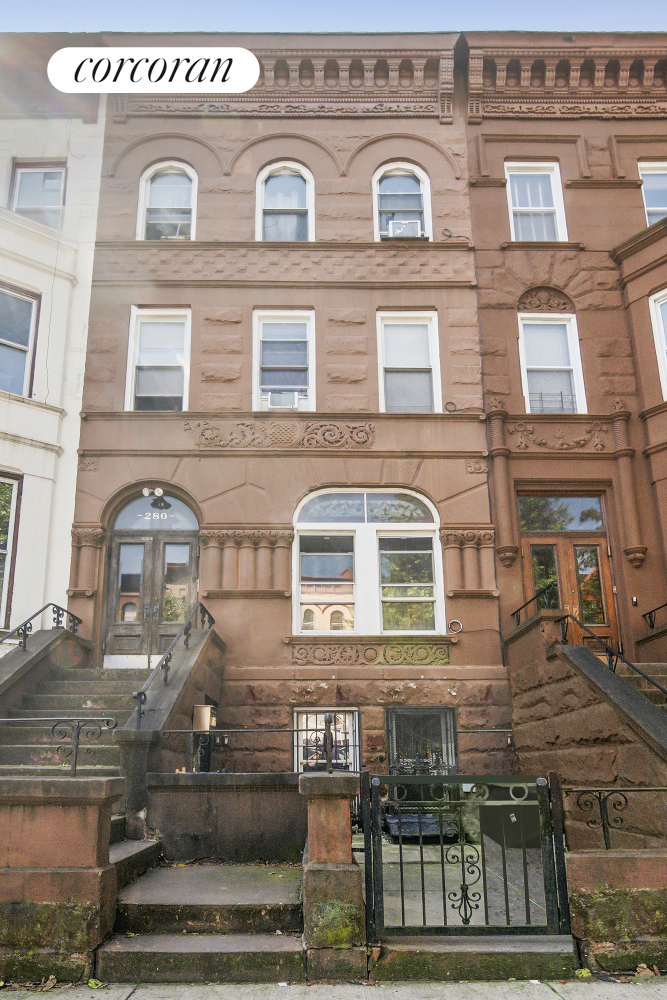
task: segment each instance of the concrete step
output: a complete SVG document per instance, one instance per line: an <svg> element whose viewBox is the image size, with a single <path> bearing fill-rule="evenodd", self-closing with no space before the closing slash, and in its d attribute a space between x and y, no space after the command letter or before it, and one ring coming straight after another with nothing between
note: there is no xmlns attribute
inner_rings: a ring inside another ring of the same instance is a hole
<svg viewBox="0 0 667 1000"><path fill-rule="evenodd" d="M51 725L43 726L36 724L20 724L20 719L15 722L4 723L0 728L0 746L15 745L15 744L28 745L46 744L54 745L54 737L51 731ZM113 731L103 729L100 735L93 743L99 746L113 744Z"/></svg>
<svg viewBox="0 0 667 1000"><path fill-rule="evenodd" d="M91 694L78 696L66 694L46 694L41 693L24 696L21 703L21 709L29 712L38 711L46 711L53 715L62 712L69 714L107 715L117 710L124 710L131 711L136 704L130 692L109 695Z"/></svg>
<svg viewBox="0 0 667 1000"><path fill-rule="evenodd" d="M105 679L92 681L88 678L83 678L79 680L54 680L50 678L41 683L34 693L45 695L70 695L76 699L84 697L91 693L96 697L107 695L125 695L130 694L144 683L147 678L148 674L134 682L125 678L124 671L120 678L107 680ZM81 671L82 675L89 672Z"/></svg>
<svg viewBox="0 0 667 1000"><path fill-rule="evenodd" d="M144 934L131 938L117 936L97 950L95 978L108 983L207 982L243 983L306 982L305 953L299 936L263 934Z"/></svg>
<svg viewBox="0 0 667 1000"><path fill-rule="evenodd" d="M140 877L160 863L162 852L162 848L160 840L142 841L123 840L111 844L109 854L110 863L116 868L118 888L124 887ZM115 817L122 820L124 825L124 817Z"/></svg>
<svg viewBox="0 0 667 1000"><path fill-rule="evenodd" d="M125 839L125 816L120 814L112 816L111 820L110 843L112 845L120 842Z"/></svg>
<svg viewBox="0 0 667 1000"><path fill-rule="evenodd" d="M302 911L299 899L300 871L297 867L280 866L205 864L196 866L166 867L156 869L123 890L118 899L116 931L148 934L184 932L209 933L268 933L277 931L299 933L302 928Z"/></svg>
<svg viewBox="0 0 667 1000"><path fill-rule="evenodd" d="M576 968L573 941L569 936L536 935L532 936L460 936L396 937L383 939L379 953L374 948L370 965L370 976L373 981L499 981L514 978L518 980L545 980L572 977Z"/></svg>
<svg viewBox="0 0 667 1000"><path fill-rule="evenodd" d="M69 746L69 741L57 741L52 737L50 743L18 744L8 744L0 745L0 766L15 765L30 765L37 766L62 763L62 757L58 757L58 747ZM107 744L98 746L96 742L85 743L81 742L79 753L79 760L92 764L118 768L120 764L120 747ZM84 747L94 749L94 755L86 755L82 754Z"/></svg>
<svg viewBox="0 0 667 1000"><path fill-rule="evenodd" d="M29 718L38 718L36 719L61 717L64 718L94 718L111 717L115 719L118 727L124 726L133 712L126 710L115 710L108 712L101 712L98 710L85 710L78 712L61 712L50 710L28 710L22 709L13 709L8 711L7 717L19 720Z"/></svg>
<svg viewBox="0 0 667 1000"><path fill-rule="evenodd" d="M14 776L29 777L70 777L69 762L59 765L0 765L0 777ZM118 767L104 766L78 765L77 770L77 777L116 777L121 775Z"/></svg>
<svg viewBox="0 0 667 1000"><path fill-rule="evenodd" d="M149 677L149 669L121 669L117 670L103 669L98 670L66 668L53 668L48 676L47 683L52 681L63 682L80 682L85 683L94 691L98 682L106 683L123 684L129 689L136 689L136 684L140 686Z"/></svg>

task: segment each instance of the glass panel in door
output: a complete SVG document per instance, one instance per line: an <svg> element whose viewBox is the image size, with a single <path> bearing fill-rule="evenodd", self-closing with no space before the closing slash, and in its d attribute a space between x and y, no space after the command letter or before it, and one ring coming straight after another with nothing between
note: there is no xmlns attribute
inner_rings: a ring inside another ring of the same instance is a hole
<svg viewBox="0 0 667 1000"><path fill-rule="evenodd" d="M190 561L190 544L165 544L164 551L163 600L162 622L184 622L189 610Z"/></svg>
<svg viewBox="0 0 667 1000"><path fill-rule="evenodd" d="M580 617L582 622L586 625L604 625L606 621L602 590L601 572L598 546L580 546L574 545L574 566L577 582Z"/></svg>
<svg viewBox="0 0 667 1000"><path fill-rule="evenodd" d="M118 611L117 622L140 622L142 617L143 584L144 572L144 544L121 544L119 548L118 573Z"/></svg>
<svg viewBox="0 0 667 1000"><path fill-rule="evenodd" d="M545 590L536 600L536 610L560 607L560 595L558 583L557 549L556 545L540 544L530 546L530 553L534 591L536 595ZM545 591L547 587L551 588Z"/></svg>

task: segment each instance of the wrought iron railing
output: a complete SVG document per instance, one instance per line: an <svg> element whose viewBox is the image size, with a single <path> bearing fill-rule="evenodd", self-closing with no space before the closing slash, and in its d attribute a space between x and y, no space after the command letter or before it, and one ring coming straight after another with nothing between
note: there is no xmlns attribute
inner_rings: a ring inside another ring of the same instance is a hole
<svg viewBox="0 0 667 1000"><path fill-rule="evenodd" d="M648 612L642 614L643 619L644 618L649 629L654 629L655 625L655 621L656 613L661 610L667 607L667 602L661 605L656 607Z"/></svg>
<svg viewBox="0 0 667 1000"><path fill-rule="evenodd" d="M642 787L570 787L564 786L562 790L566 801L572 796L578 810L582 813L592 813L586 824L589 829L602 831L605 850L612 850L611 835L612 830L643 835L660 836L664 839L666 830L658 831L651 835L641 828L646 826L646 810L642 803L640 819L635 823L625 825L628 818L629 797L635 794L658 793L665 797L667 790L666 786ZM660 811L664 815L664 803Z"/></svg>
<svg viewBox="0 0 667 1000"><path fill-rule="evenodd" d="M33 622L49 608L53 609L53 629L63 627L63 622L66 616L68 623L65 627L75 633L83 621L66 609L59 606L52 602L50 602L0 639L0 643L4 642L13 637L18 636L18 646L26 650L27 637L33 630Z"/></svg>
<svg viewBox="0 0 667 1000"><path fill-rule="evenodd" d="M663 694L667 700L667 689L626 658L621 652L612 647L577 618L570 614L566 614L557 621L562 637L563 643L567 643L568 622L572 621L591 638L604 648L608 668L614 674L619 662L622 662Z"/></svg>
<svg viewBox="0 0 667 1000"><path fill-rule="evenodd" d="M11 718L0 718L0 724L6 724L11 723L16 726L31 723L51 724L51 733L55 739L63 741L68 740L67 744L63 743L57 747L56 753L64 760L70 759L70 776L76 777L79 757L89 758L94 757L96 748L85 744L81 744L81 739L98 740L103 731L111 731L115 729L117 724L115 719L110 717L79 718L45 717L27 718L13 717Z"/></svg>
<svg viewBox="0 0 667 1000"><path fill-rule="evenodd" d="M200 615L201 628L207 627L209 629L215 624L215 620L201 602L197 602L180 629L145 682L141 689L132 693L132 697L137 701L136 720L136 728L140 729L141 719L145 716L144 706L147 700L147 691L154 679L162 672L164 684L168 685L169 670L174 650L179 641L183 638L184 648L188 648L194 621L196 623L197 615Z"/></svg>
<svg viewBox="0 0 667 1000"><path fill-rule="evenodd" d="M558 594L558 584L554 581L538 591L526 602L520 607L511 613L511 617L513 617L517 627L520 623L521 617L521 612L535 602L545 595L555 590Z"/></svg>

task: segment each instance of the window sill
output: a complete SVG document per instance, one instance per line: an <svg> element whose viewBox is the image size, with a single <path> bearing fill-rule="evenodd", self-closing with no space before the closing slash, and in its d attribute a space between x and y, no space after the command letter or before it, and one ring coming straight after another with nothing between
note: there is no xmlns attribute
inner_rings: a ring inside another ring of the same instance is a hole
<svg viewBox="0 0 667 1000"><path fill-rule="evenodd" d="M574 241L509 241L501 243L501 249L518 250L573 250L571 249L585 250L585 244Z"/></svg>

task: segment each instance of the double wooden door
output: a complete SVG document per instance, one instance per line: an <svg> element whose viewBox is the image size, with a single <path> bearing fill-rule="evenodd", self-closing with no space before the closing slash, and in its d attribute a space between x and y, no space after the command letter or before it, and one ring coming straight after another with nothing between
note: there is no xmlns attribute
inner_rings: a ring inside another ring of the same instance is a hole
<svg viewBox="0 0 667 1000"><path fill-rule="evenodd" d="M144 535L133 532L115 532L110 549L105 654L143 654L147 656L163 653L177 634L196 600L197 588L198 534L194 532L162 532Z"/></svg>
<svg viewBox="0 0 667 1000"><path fill-rule="evenodd" d="M523 534L522 549L526 599L549 584L557 584L551 591L538 600L537 608L559 608L572 615L596 635L618 650L619 639L611 568L606 536L602 533L565 532L557 534ZM602 648L589 634L569 621L568 642L587 645L597 654L602 654Z"/></svg>

